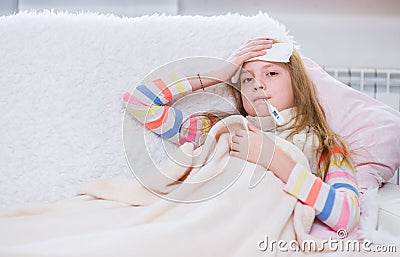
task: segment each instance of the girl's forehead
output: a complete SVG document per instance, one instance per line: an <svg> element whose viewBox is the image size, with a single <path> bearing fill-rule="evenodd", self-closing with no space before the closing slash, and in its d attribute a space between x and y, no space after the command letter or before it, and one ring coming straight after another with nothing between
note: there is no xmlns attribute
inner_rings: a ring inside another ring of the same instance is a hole
<svg viewBox="0 0 400 257"><path fill-rule="evenodd" d="M257 60L253 61L245 62L243 66L242 67L242 73L249 71L253 71L262 69L273 68L277 68L281 67L279 64L279 63L264 61L260 60Z"/></svg>

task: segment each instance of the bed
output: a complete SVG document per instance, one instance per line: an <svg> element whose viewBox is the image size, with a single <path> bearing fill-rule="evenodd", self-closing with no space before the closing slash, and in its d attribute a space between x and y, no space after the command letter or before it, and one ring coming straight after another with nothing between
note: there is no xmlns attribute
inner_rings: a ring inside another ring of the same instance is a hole
<svg viewBox="0 0 400 257"><path fill-rule="evenodd" d="M153 15L135 18L119 18L112 15L101 15L93 13L70 14L45 11L41 13L27 12L0 18L0 42L2 54L0 61L0 81L2 88L0 99L0 207L4 209L36 203L52 203L75 196L82 186L92 181L109 178L134 179L126 158L126 139L134 145L136 138L146 136L149 149L155 153L153 161L161 162L163 158L163 149L159 147L160 141L156 136L140 128L125 112L125 107L121 98L123 92L133 89L146 75L163 65L188 56L212 56L222 59L245 40L268 32L268 36L294 40L283 25L263 13L253 16L227 15L214 17ZM341 90L349 85L357 90L343 91L340 99L357 99L358 103L376 107L371 114L379 121L379 126L366 126L364 137L348 137L358 142L367 141L374 147L368 133L376 134L380 125L384 129L378 157L369 163L360 163L360 178L369 208L365 216L369 235L379 242L393 243L400 234L400 193L398 169L400 161L399 71L372 70L377 80L368 80L370 72L351 67L321 67L304 55L304 60L313 80L326 82L326 90L320 88L321 99L339 91L329 86L336 85ZM218 98L207 98L203 96L180 103L189 111L198 110L206 98L210 109L222 106ZM231 99L224 86L217 86L204 92ZM151 164L142 159L135 166L145 169ZM327 114L332 122L340 118L328 109ZM143 149L135 148L129 154L143 156ZM372 97L359 96L360 89ZM130 135L123 134L128 127L133 131Z"/></svg>

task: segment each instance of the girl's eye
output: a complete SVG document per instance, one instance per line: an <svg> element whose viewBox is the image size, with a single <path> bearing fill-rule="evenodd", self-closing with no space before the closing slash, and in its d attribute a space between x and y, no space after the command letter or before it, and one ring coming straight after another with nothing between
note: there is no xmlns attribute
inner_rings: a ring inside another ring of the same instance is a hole
<svg viewBox="0 0 400 257"><path fill-rule="evenodd" d="M246 78L242 80L242 83L247 83L251 82L253 78L249 78L251 77L247 78Z"/></svg>
<svg viewBox="0 0 400 257"><path fill-rule="evenodd" d="M275 76L279 74L276 72L270 72L265 75L267 76Z"/></svg>

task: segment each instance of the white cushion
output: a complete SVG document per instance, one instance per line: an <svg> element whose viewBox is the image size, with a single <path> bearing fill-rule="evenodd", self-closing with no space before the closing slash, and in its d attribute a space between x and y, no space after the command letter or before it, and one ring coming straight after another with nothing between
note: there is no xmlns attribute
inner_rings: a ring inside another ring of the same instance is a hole
<svg viewBox="0 0 400 257"><path fill-rule="evenodd" d="M382 226L386 230L392 234L400 237L400 186L390 183L385 183L382 188L378 192L378 201L379 205L378 216L378 227Z"/></svg>

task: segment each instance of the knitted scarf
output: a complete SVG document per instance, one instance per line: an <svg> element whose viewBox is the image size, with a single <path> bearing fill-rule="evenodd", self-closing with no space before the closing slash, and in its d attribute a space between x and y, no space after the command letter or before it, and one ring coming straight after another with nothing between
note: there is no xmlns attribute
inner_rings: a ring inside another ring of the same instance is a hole
<svg viewBox="0 0 400 257"><path fill-rule="evenodd" d="M278 127L272 116L258 117L260 116L247 116L246 118L254 124L260 129L265 132L273 132L278 136L289 141L297 147L304 153L308 160L313 174L317 174L318 170L318 161L316 156L316 152L318 148L319 144L318 138L312 131L309 126L308 126L299 133L289 138L288 137L293 130L292 126L293 126L295 119L295 108L291 108L280 111L281 116L285 119L286 123Z"/></svg>

